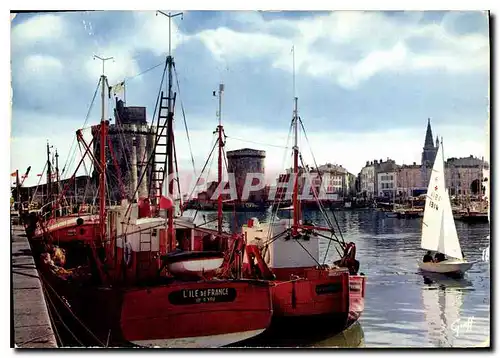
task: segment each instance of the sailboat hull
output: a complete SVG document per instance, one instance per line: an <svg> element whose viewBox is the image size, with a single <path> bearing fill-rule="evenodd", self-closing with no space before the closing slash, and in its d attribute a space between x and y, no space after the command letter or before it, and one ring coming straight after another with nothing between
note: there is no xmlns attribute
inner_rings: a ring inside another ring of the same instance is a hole
<svg viewBox="0 0 500 358"><path fill-rule="evenodd" d="M418 264L420 269L424 271L436 273L446 274L453 275L462 275L468 270L472 267L473 263L457 260L446 260L438 263L430 262L419 262Z"/></svg>

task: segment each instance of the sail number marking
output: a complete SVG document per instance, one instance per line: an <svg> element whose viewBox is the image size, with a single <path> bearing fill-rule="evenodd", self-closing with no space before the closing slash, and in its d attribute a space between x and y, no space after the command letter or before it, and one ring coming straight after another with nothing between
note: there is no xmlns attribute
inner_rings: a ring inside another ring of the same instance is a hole
<svg viewBox="0 0 500 358"><path fill-rule="evenodd" d="M430 201L429 202L429 207L434 209L437 210L439 209L439 205L438 204L441 200L442 196L435 192L432 192L429 196Z"/></svg>

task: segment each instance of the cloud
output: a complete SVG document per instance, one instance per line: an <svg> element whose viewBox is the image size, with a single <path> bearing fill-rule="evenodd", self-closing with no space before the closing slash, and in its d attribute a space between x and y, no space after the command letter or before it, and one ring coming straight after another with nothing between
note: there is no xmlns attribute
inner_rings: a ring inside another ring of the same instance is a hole
<svg viewBox="0 0 500 358"><path fill-rule="evenodd" d="M326 15L320 15L312 18L271 20L264 22L258 13L240 14L236 19L245 24L250 24L248 30L236 30L223 27L202 31L197 35L218 60L235 61L245 58L263 57L270 58L273 66L288 71L292 71L292 61L290 55L290 47L295 44L296 68L297 73L303 72L313 76L330 76L338 85L348 88L355 88L377 73L410 70L432 69L436 68L454 73L481 70L487 70L489 62L489 50L488 35L483 33L459 34L449 31L441 24L421 24L421 13L416 15L405 13L401 15L405 21L395 16L388 16L381 12L336 11ZM408 46L417 38L424 42L433 42L436 46L426 49ZM359 49L357 56L349 61L342 59L342 52ZM323 46L315 46L319 41ZM260 26L251 26L252 23Z"/></svg>
<svg viewBox="0 0 500 358"><path fill-rule="evenodd" d="M62 17L55 15L48 14L41 16L36 16L29 19L14 27L12 31L12 44L21 44L24 46L28 45L34 42L47 41L47 42L62 38L64 34L65 24Z"/></svg>
<svg viewBox="0 0 500 358"><path fill-rule="evenodd" d="M267 150L266 166L269 177L291 164L290 155L284 153L292 107L291 78L292 64L291 49L294 45L300 109L317 162L337 162L356 175L367 160L392 158L401 163L419 162L425 133L426 117L433 117L433 133L445 136L445 154L451 156L483 155L485 138L482 123L486 121L488 69L489 65L487 28L482 27L482 15L451 16L449 12L434 22L425 21L424 13L334 12L299 16L265 16L257 12L193 12L172 20L172 37L183 95L178 95L176 109L183 100L198 172L211 148L211 135L216 125L214 115L217 105L211 93L222 76L227 88L224 99L223 119L228 137L227 150L247 147ZM168 48L168 19L151 11L139 12L97 12L17 17L12 29L12 72L14 88L12 162L13 169L31 165L44 167L46 138L58 147L62 158L68 153L76 131L82 124L103 67L91 55L112 56L116 59L105 64L110 85L164 61ZM162 68L127 81L127 101L129 105L147 106L148 117L152 115ZM181 170L192 171L189 149L185 138L181 112L176 113L177 152ZM100 99L98 95L88 122L96 125L100 117ZM309 165L313 162L303 137L304 158ZM471 16L476 20L464 26Z"/></svg>

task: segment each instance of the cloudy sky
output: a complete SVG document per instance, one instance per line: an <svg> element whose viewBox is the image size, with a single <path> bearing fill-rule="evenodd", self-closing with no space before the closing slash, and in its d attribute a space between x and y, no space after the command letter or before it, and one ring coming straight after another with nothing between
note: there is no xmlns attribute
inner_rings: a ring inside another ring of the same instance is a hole
<svg viewBox="0 0 500 358"><path fill-rule="evenodd" d="M318 163L338 163L356 175L367 160L393 158L400 164L420 161L427 120L430 116L434 135L444 136L445 156L485 156L488 108L489 56L488 19L483 12L309 12L187 11L172 21L172 45L180 87L178 96L184 107L197 170L202 167L210 151L216 120L217 99L211 95L220 82L224 81L223 120L227 136L227 149L250 148L267 150L266 166L269 177L291 164L290 153L285 150L293 106L293 59L290 48L295 48L296 95L299 99L299 113L306 129L307 139L302 134L300 144L306 162L312 165L311 148ZM101 12L19 14L11 22L11 55L13 100L12 115L11 170L24 171L29 164L33 171L25 184L34 185L44 166L46 141L58 148L61 169L66 162L77 129L83 126L102 69L100 61L93 61L93 54L116 59L105 64L110 85L126 79L126 100L128 105L147 107L148 121L152 117L163 69L161 65L142 75L135 75L164 62L168 48L168 20L154 12L109 11ZM193 172L180 106L178 101L176 116L176 143L181 171ZM100 103L97 97L86 125L99 123ZM67 164L66 173L70 175L75 165ZM111 101L108 105L108 117L112 112Z"/></svg>

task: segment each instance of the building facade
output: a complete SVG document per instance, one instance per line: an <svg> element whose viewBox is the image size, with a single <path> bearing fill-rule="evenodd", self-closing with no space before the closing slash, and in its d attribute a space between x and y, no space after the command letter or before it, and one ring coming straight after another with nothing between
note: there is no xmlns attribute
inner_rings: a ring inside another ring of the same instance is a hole
<svg viewBox="0 0 500 358"><path fill-rule="evenodd" d="M377 172L377 183L378 197L381 197L394 199L397 193L397 171L384 171L382 172Z"/></svg>
<svg viewBox="0 0 500 358"><path fill-rule="evenodd" d="M374 160L375 174L375 187L377 191L376 194L377 197L386 198L388 197L393 198L395 189L397 184L397 174L398 166L394 160L387 158L384 162L381 158L380 161Z"/></svg>
<svg viewBox="0 0 500 358"><path fill-rule="evenodd" d="M415 196L424 191L428 188L423 186L422 175L421 171L422 167L415 162L410 165L402 165L398 168L397 181L397 194L400 198L404 199Z"/></svg>
<svg viewBox="0 0 500 358"><path fill-rule="evenodd" d="M359 194L364 198L372 200L377 194L377 191L375 187L375 166L373 161L367 161L365 165L361 170L359 176Z"/></svg>
<svg viewBox="0 0 500 358"><path fill-rule="evenodd" d="M446 184L449 189L450 195L463 196L478 196L482 193L484 185L484 169L489 170L489 163L485 162L484 159L477 158L470 155L469 157L459 158L450 158L445 162L446 180Z"/></svg>

